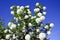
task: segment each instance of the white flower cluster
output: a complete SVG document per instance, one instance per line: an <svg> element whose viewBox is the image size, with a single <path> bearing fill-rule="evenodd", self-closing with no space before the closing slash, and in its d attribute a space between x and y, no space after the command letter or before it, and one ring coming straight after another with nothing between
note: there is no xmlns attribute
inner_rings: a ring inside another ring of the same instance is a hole
<svg viewBox="0 0 60 40"><path fill-rule="evenodd" d="M44 5L43 7L38 3L36 3L36 8L34 10L35 15L33 17L31 13L32 13L30 9L29 10L29 5L25 6L14 6L10 7L11 11L12 9L11 14L14 15L14 21L9 22L8 25L9 29L5 29L4 31L5 35L5 39L8 40L15 40L13 39L18 40L36 40L34 39L39 40L37 39L42 40L46 39L47 40L46 36L47 38L47 35L50 35L51 33L51 28L53 28L54 24L52 23L49 24L49 23L45 25L41 22L43 22L43 20L45 20L46 11L45 13L46 7ZM3 40L2 38L1 40ZM36 34L37 34L37 35L36 36ZM35 37L37 38L34 38Z"/></svg>
<svg viewBox="0 0 60 40"><path fill-rule="evenodd" d="M16 29L16 24L15 24L11 22L9 22L8 25L10 29Z"/></svg>

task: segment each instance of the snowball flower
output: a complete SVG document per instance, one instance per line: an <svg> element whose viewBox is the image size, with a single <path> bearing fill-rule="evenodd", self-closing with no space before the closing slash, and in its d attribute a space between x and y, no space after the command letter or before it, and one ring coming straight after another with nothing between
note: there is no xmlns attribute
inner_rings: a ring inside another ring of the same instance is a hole
<svg viewBox="0 0 60 40"><path fill-rule="evenodd" d="M35 8L34 11L35 12L39 12L41 10L39 8Z"/></svg>
<svg viewBox="0 0 60 40"><path fill-rule="evenodd" d="M47 34L50 35L51 33L50 29L48 32L47 30Z"/></svg>
<svg viewBox="0 0 60 40"><path fill-rule="evenodd" d="M31 22L30 24L29 22L28 26L32 26Z"/></svg>
<svg viewBox="0 0 60 40"><path fill-rule="evenodd" d="M9 22L8 24L9 28L12 24L12 22Z"/></svg>
<svg viewBox="0 0 60 40"><path fill-rule="evenodd" d="M46 10L46 8L47 7L43 6L43 10Z"/></svg>
<svg viewBox="0 0 60 40"><path fill-rule="evenodd" d="M14 15L14 11L11 11L11 14Z"/></svg>
<svg viewBox="0 0 60 40"><path fill-rule="evenodd" d="M6 35L6 39L10 39L10 36L12 35L8 34Z"/></svg>
<svg viewBox="0 0 60 40"><path fill-rule="evenodd" d="M37 29L35 30L38 32L41 30Z"/></svg>
<svg viewBox="0 0 60 40"><path fill-rule="evenodd" d="M40 19L42 22L45 18L45 16L41 16Z"/></svg>
<svg viewBox="0 0 60 40"><path fill-rule="evenodd" d="M12 24L10 27L10 29L16 29L16 24Z"/></svg>
<svg viewBox="0 0 60 40"><path fill-rule="evenodd" d="M23 10L19 9L17 10L17 14L19 14L23 12Z"/></svg>
<svg viewBox="0 0 60 40"><path fill-rule="evenodd" d="M19 26L20 26L19 22L18 25Z"/></svg>
<svg viewBox="0 0 60 40"><path fill-rule="evenodd" d="M40 18L36 18L35 22L36 20L36 23L40 23L41 22Z"/></svg>
<svg viewBox="0 0 60 40"><path fill-rule="evenodd" d="M36 3L36 6L39 6L39 3Z"/></svg>
<svg viewBox="0 0 60 40"><path fill-rule="evenodd" d="M31 20L32 19L36 18L36 16L31 16Z"/></svg>
<svg viewBox="0 0 60 40"><path fill-rule="evenodd" d="M28 6L24 6L27 8L29 8L29 5L26 5Z"/></svg>
<svg viewBox="0 0 60 40"><path fill-rule="evenodd" d="M20 9L23 10L24 8L24 6L21 6Z"/></svg>
<svg viewBox="0 0 60 40"><path fill-rule="evenodd" d="M31 14L31 13L30 9L27 9L27 13L30 14Z"/></svg>
<svg viewBox="0 0 60 40"><path fill-rule="evenodd" d="M41 17L42 15L43 14L39 12L37 15L37 16Z"/></svg>
<svg viewBox="0 0 60 40"><path fill-rule="evenodd" d="M7 33L8 31L8 29L6 29L5 28L4 33Z"/></svg>
<svg viewBox="0 0 60 40"><path fill-rule="evenodd" d="M27 15L26 14L24 18L26 19L30 16Z"/></svg>
<svg viewBox="0 0 60 40"><path fill-rule="evenodd" d="M27 34L26 33L25 40L30 40L30 36L31 35Z"/></svg>
<svg viewBox="0 0 60 40"><path fill-rule="evenodd" d="M50 26L51 28L55 26L54 25L53 23L50 23Z"/></svg>
<svg viewBox="0 0 60 40"><path fill-rule="evenodd" d="M20 9L17 10L17 14L23 13L24 6L21 6Z"/></svg>
<svg viewBox="0 0 60 40"><path fill-rule="evenodd" d="M31 14L31 11L28 11L28 14Z"/></svg>
<svg viewBox="0 0 60 40"><path fill-rule="evenodd" d="M17 9L21 8L19 7L21 6L17 6Z"/></svg>
<svg viewBox="0 0 60 40"><path fill-rule="evenodd" d="M43 15L46 15L46 12L43 12Z"/></svg>
<svg viewBox="0 0 60 40"><path fill-rule="evenodd" d="M14 33L13 35L13 39L16 39L16 37Z"/></svg>
<svg viewBox="0 0 60 40"><path fill-rule="evenodd" d="M48 29L49 27L50 26L46 25L45 28Z"/></svg>
<svg viewBox="0 0 60 40"><path fill-rule="evenodd" d="M10 9L13 9L14 6L11 6Z"/></svg>
<svg viewBox="0 0 60 40"><path fill-rule="evenodd" d="M39 39L42 40L45 38L46 38L46 34L42 32L39 34Z"/></svg>

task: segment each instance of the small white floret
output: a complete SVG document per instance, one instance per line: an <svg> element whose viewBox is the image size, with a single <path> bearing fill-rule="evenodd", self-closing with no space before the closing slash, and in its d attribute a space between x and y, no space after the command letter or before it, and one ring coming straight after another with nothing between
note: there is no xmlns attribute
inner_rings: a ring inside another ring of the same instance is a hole
<svg viewBox="0 0 60 40"><path fill-rule="evenodd" d="M36 6L39 6L39 3L36 3Z"/></svg>
<svg viewBox="0 0 60 40"><path fill-rule="evenodd" d="M43 15L46 15L46 12L43 12Z"/></svg>
<svg viewBox="0 0 60 40"><path fill-rule="evenodd" d="M43 14L39 12L37 15L37 16L41 17L42 15Z"/></svg>
<svg viewBox="0 0 60 40"><path fill-rule="evenodd" d="M35 8L34 11L35 12L39 12L41 10L39 8Z"/></svg>
<svg viewBox="0 0 60 40"><path fill-rule="evenodd" d="M9 39L11 35L9 34L7 34L6 37L6 39Z"/></svg>
<svg viewBox="0 0 60 40"><path fill-rule="evenodd" d="M25 40L30 40L30 36L31 35L27 34L26 33Z"/></svg>
<svg viewBox="0 0 60 40"><path fill-rule="evenodd" d="M46 10L46 8L47 7L43 6L43 10Z"/></svg>
<svg viewBox="0 0 60 40"><path fill-rule="evenodd" d="M51 28L55 26L54 25L53 23L50 23L50 26Z"/></svg>
<svg viewBox="0 0 60 40"><path fill-rule="evenodd" d="M42 40L45 38L46 38L46 34L42 32L39 34L39 39Z"/></svg>

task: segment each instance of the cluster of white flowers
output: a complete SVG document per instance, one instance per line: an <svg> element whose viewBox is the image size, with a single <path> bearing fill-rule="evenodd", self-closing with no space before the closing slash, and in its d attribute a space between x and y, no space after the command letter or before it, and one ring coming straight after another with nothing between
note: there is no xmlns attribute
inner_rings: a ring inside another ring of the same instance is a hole
<svg viewBox="0 0 60 40"><path fill-rule="evenodd" d="M15 24L11 22L9 22L8 25L10 29L16 29L16 24Z"/></svg>
<svg viewBox="0 0 60 40"><path fill-rule="evenodd" d="M6 35L6 39L10 39L10 36L12 35L8 34Z"/></svg>
<svg viewBox="0 0 60 40"><path fill-rule="evenodd" d="M38 23L42 22L45 18L45 16L41 16L40 18L36 18L36 22Z"/></svg>
<svg viewBox="0 0 60 40"><path fill-rule="evenodd" d="M4 32L6 36L5 37L6 40L15 40L13 39L18 40L22 40L20 39L25 40L35 40L34 36L38 37L37 38L37 40L40 39L40 40L44 40L47 36L48 35L52 34L51 33L51 30L49 29L53 28L54 24L52 23L44 25L43 22L43 20L45 20L46 11L45 13L46 7L44 5L43 7L38 3L36 3L36 8L34 10L35 15L32 16L31 12L32 13L30 9L29 10L29 5L25 6L14 6L10 7L11 11L12 9L11 14L14 15L14 21L10 21L8 24L9 29L5 29ZM2 38L1 40L3 40ZM43 10L45 11L42 11ZM37 35L36 36L36 34L37 34ZM47 39L46 38L46 40L47 40Z"/></svg>
<svg viewBox="0 0 60 40"><path fill-rule="evenodd" d="M27 34L26 33L25 40L30 40L30 36L31 35Z"/></svg>
<svg viewBox="0 0 60 40"><path fill-rule="evenodd" d="M41 10L39 8L35 8L34 11L35 12L39 12Z"/></svg>
<svg viewBox="0 0 60 40"><path fill-rule="evenodd" d="M43 39L46 38L46 34L42 32L39 34L39 39L41 40L45 40Z"/></svg>

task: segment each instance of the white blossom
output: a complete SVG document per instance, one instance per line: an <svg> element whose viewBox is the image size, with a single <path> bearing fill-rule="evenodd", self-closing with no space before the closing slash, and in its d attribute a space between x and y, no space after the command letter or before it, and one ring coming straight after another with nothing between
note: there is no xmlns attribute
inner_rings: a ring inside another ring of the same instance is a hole
<svg viewBox="0 0 60 40"><path fill-rule="evenodd" d="M50 26L46 25L45 28L48 29L49 27Z"/></svg>
<svg viewBox="0 0 60 40"><path fill-rule="evenodd" d="M46 12L43 12L43 15L46 15Z"/></svg>
<svg viewBox="0 0 60 40"><path fill-rule="evenodd" d="M42 40L45 38L46 38L46 34L42 32L39 34L39 39Z"/></svg>
<svg viewBox="0 0 60 40"><path fill-rule="evenodd" d="M37 16L41 17L42 15L43 14L39 12L37 15Z"/></svg>
<svg viewBox="0 0 60 40"><path fill-rule="evenodd" d="M30 36L31 35L27 34L26 33L25 40L30 40Z"/></svg>
<svg viewBox="0 0 60 40"><path fill-rule="evenodd" d="M36 23L40 23L41 22L40 18L36 18L35 22L36 20Z"/></svg>
<svg viewBox="0 0 60 40"><path fill-rule="evenodd" d="M29 15L30 13L31 15L31 13L30 9L27 9Z"/></svg>
<svg viewBox="0 0 60 40"><path fill-rule="evenodd" d="M31 11L28 11L28 14L31 14Z"/></svg>
<svg viewBox="0 0 60 40"><path fill-rule="evenodd" d="M46 8L47 7L43 6L43 10L46 10Z"/></svg>
<svg viewBox="0 0 60 40"><path fill-rule="evenodd" d="M39 3L36 3L36 6L39 6Z"/></svg>
<svg viewBox="0 0 60 40"><path fill-rule="evenodd" d="M50 35L51 33L50 29L48 32L47 30L47 34Z"/></svg>
<svg viewBox="0 0 60 40"><path fill-rule="evenodd" d="M27 12L30 16L31 12L30 9L27 9Z"/></svg>
<svg viewBox="0 0 60 40"><path fill-rule="evenodd" d="M10 9L13 9L14 6L11 6Z"/></svg>
<svg viewBox="0 0 60 40"><path fill-rule="evenodd" d="M14 33L13 35L13 39L16 39L16 37Z"/></svg>
<svg viewBox="0 0 60 40"><path fill-rule="evenodd" d="M17 6L17 9L21 8L19 7L21 6Z"/></svg>
<svg viewBox="0 0 60 40"><path fill-rule="evenodd" d="M24 6L21 6L20 9L17 10L17 14L23 13Z"/></svg>
<svg viewBox="0 0 60 40"><path fill-rule="evenodd" d="M41 30L37 29L35 30L38 32Z"/></svg>
<svg viewBox="0 0 60 40"><path fill-rule="evenodd" d="M12 24L12 22L9 22L8 24L9 28Z"/></svg>
<svg viewBox="0 0 60 40"><path fill-rule="evenodd" d="M36 18L36 16L31 16L31 20L32 19Z"/></svg>
<svg viewBox="0 0 60 40"><path fill-rule="evenodd" d="M14 15L14 11L11 11L11 14Z"/></svg>
<svg viewBox="0 0 60 40"><path fill-rule="evenodd" d="M28 14L27 16L26 14L24 18L25 19L29 18Z"/></svg>
<svg viewBox="0 0 60 40"><path fill-rule="evenodd" d="M50 23L50 26L51 28L55 26L54 25L53 23Z"/></svg>
<svg viewBox="0 0 60 40"><path fill-rule="evenodd" d="M24 8L24 6L21 6L20 9L23 10Z"/></svg>
<svg viewBox="0 0 60 40"><path fill-rule="evenodd" d="M8 34L6 35L6 39L10 39L10 36L12 35Z"/></svg>
<svg viewBox="0 0 60 40"><path fill-rule="evenodd" d="M23 10L22 9L18 9L17 12L17 14L19 14L23 12Z"/></svg>
<svg viewBox="0 0 60 40"><path fill-rule="evenodd" d="M28 6L24 6L27 8L29 8L29 5L26 5Z"/></svg>
<svg viewBox="0 0 60 40"><path fill-rule="evenodd" d="M28 26L32 26L31 22L30 24L29 22Z"/></svg>
<svg viewBox="0 0 60 40"><path fill-rule="evenodd" d="M16 29L16 24L12 24L10 27L10 29Z"/></svg>
<svg viewBox="0 0 60 40"><path fill-rule="evenodd" d="M35 12L39 12L41 10L39 8L35 8L34 11Z"/></svg>
<svg viewBox="0 0 60 40"><path fill-rule="evenodd" d="M8 31L8 29L6 29L5 28L4 33L7 33Z"/></svg>
<svg viewBox="0 0 60 40"><path fill-rule="evenodd" d="M19 26L20 26L19 22L18 25Z"/></svg>
<svg viewBox="0 0 60 40"><path fill-rule="evenodd" d="M42 22L45 18L45 16L41 16L40 19Z"/></svg>

